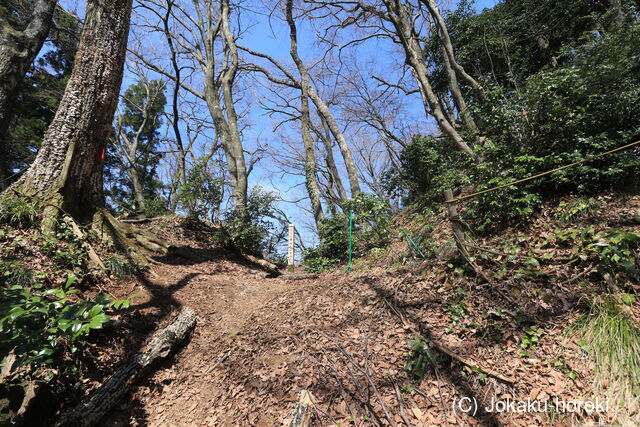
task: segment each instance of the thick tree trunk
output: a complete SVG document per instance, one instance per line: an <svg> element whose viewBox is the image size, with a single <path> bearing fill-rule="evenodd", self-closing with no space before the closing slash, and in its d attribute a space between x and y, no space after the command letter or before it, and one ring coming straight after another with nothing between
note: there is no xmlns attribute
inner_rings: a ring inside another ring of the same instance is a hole
<svg viewBox="0 0 640 427"><path fill-rule="evenodd" d="M36 0L31 20L23 31L16 30L7 22L0 18L0 191L5 189L8 175L6 135L12 115L11 104L14 100L19 86L33 61L39 52L49 32L57 0Z"/></svg>
<svg viewBox="0 0 640 427"><path fill-rule="evenodd" d="M18 194L39 199L47 202L43 227L46 231L52 225L49 221L58 215L57 207L63 209L80 222L89 222L98 208L104 205L102 178L105 147L112 128L112 123L121 85L128 34L132 0L88 0L84 27L70 78L56 114L44 137L41 148L33 164L20 180L11 187Z"/></svg>
<svg viewBox="0 0 640 427"><path fill-rule="evenodd" d="M301 91L300 99L301 105L301 129L305 153L305 182L311 205L313 215L317 227L319 227L321 221L324 217L321 204L317 179L317 164L314 146L310 131L311 125L311 120L309 110L309 77L307 72L298 53L297 36L297 30L295 22L293 18L293 0L287 0L286 5L286 18L290 31L290 54L299 70L301 77L300 81Z"/></svg>

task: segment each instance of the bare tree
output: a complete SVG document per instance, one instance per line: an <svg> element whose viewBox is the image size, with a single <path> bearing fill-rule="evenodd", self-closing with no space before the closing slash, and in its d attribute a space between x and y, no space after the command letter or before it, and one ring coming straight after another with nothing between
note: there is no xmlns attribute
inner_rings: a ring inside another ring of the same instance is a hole
<svg viewBox="0 0 640 427"><path fill-rule="evenodd" d="M403 48L406 63L410 68L415 79L422 98L426 114L433 117L441 131L452 141L457 148L476 160L480 160L473 148L466 142L456 127L455 121L443 108L441 101L431 85L430 74L421 42L421 28L426 26L426 20L420 11L420 3L400 0L342 1L306 0L317 8L328 9L327 15L334 17L337 22L332 27L335 31L348 27L355 27L368 33L351 41L341 47L361 43L371 38L384 37L392 40ZM465 79L469 77L457 63L449 47L445 46L449 66ZM399 86L379 77L380 81L391 87ZM434 5L433 1L419 0L428 2L430 7ZM461 110L466 113L467 109L460 106ZM450 79L450 84L458 83Z"/></svg>
<svg viewBox="0 0 640 427"><path fill-rule="evenodd" d="M11 120L11 103L15 98L16 92L28 69L41 49L50 29L57 0L36 0L34 6L30 20L23 30L16 29L4 16L0 15L0 191L6 187L6 180L8 173L6 161L7 148L5 146L5 136Z"/></svg>
<svg viewBox="0 0 640 427"><path fill-rule="evenodd" d="M275 83L296 88L301 88L303 79L308 81L308 95L315 107L323 123L336 141L344 161L352 197L360 193L361 190L356 167L353 157L345 136L327 102L321 97L311 81L308 68L300 57L298 51L296 41L296 46L291 48L291 55L300 78L295 77L289 69L270 56L257 52L245 47L239 47L252 55L265 59L275 66L284 77L279 77L274 75L262 67L256 65L254 69L261 72L270 80ZM297 29L293 12L293 2L287 1L285 9L285 19L290 30L290 34L297 34Z"/></svg>
<svg viewBox="0 0 640 427"><path fill-rule="evenodd" d="M236 44L237 36L231 28L230 17L233 8L228 0L192 0L188 6L171 0L142 0L144 7L159 18L159 22L147 26L163 34L167 37L171 53L171 71L167 70L147 58L140 52L134 52L135 56L149 68L169 78L178 86L196 97L205 101L223 147L229 172L234 208L242 212L246 210L248 181L248 172L234 96L234 91L238 74L239 59ZM178 63L177 56L180 52L199 69L203 82L203 89L198 89L179 74L182 68ZM169 19L175 24L173 29L169 24ZM180 144L179 136L176 143Z"/></svg>

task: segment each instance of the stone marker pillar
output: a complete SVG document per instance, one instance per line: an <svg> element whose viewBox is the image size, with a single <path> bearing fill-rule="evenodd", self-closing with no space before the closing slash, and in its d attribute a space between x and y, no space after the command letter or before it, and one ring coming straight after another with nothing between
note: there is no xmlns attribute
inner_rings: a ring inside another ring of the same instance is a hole
<svg viewBox="0 0 640 427"><path fill-rule="evenodd" d="M293 272L294 268L294 264L295 260L294 255L294 240L295 228L294 224L289 224L288 232L289 230L288 239L288 270Z"/></svg>

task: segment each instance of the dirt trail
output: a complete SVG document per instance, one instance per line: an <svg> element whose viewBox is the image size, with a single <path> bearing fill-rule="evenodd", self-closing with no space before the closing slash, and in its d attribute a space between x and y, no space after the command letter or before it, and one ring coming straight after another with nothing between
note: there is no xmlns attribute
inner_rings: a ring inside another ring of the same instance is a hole
<svg viewBox="0 0 640 427"><path fill-rule="evenodd" d="M124 402L103 421L103 425L197 426L220 425L226 422L210 416L212 405L212 395L217 385L211 380L219 376L220 359L230 351L228 344L238 334L255 311L294 286L301 286L301 282L289 282L279 279L265 279L255 274L250 268L226 259L215 259L181 265L163 264L155 267L149 275L145 288L149 294L146 299L137 303L142 307L152 304L153 299L166 305L159 309L166 310L168 305L177 314L179 306L194 308L198 316L197 327L187 344L161 366L153 375L138 386L128 402Z"/></svg>
<svg viewBox="0 0 640 427"><path fill-rule="evenodd" d="M375 267L349 274L339 270L313 280L293 281L261 278L250 263L220 247L204 244L209 231L194 232L171 221L157 230L158 236L181 246L168 256L160 257L146 279L121 285L116 295L129 295L132 285L144 293L123 321L125 331L133 336L112 347L124 348L126 359L157 328L168 324L182 307L192 307L198 314L198 324L188 342L135 388L134 392L102 422L102 426L284 426L302 389L311 391L314 401L314 426L382 426L395 425L432 426L487 425L548 426L551 422L547 413L481 413L474 415L452 411L453 404L462 396L479 401L482 408L493 399L586 399L591 395L591 371L579 346L572 345L564 330L575 318L575 313L562 309L567 298L552 281L547 283L556 305L541 313L538 321L545 333L524 358L519 338L524 335L523 324L494 310L508 306L484 286L471 286L464 275L451 271L446 260L431 260L426 263L394 269ZM460 363L432 346L422 348L437 365L437 370L424 365L424 378L415 384L405 370L417 337L440 344L467 363ZM616 414L566 415L557 425L612 423ZM482 372L495 371L516 381L502 381ZM105 362L102 373L110 375L117 365ZM560 265L548 267L559 272Z"/></svg>

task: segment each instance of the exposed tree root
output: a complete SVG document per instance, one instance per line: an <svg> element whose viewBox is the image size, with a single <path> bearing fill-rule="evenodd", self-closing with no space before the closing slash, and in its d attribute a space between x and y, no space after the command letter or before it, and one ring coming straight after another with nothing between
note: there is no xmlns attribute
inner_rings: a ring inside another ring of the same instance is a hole
<svg viewBox="0 0 640 427"><path fill-rule="evenodd" d="M91 245L85 240L84 245L87 250L88 255L91 261L98 267L104 270L107 269L99 256L95 251ZM76 222L70 217L66 216L64 219L71 227L75 235L79 238L84 240L85 236L84 234Z"/></svg>
<svg viewBox="0 0 640 427"><path fill-rule="evenodd" d="M101 240L127 255L132 262L138 266L145 267L154 262L144 253L145 249L152 252L166 253L168 248L167 244L154 236L153 234L117 220L107 210L103 209L96 212L93 218L92 228Z"/></svg>

